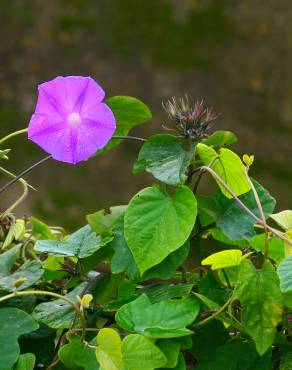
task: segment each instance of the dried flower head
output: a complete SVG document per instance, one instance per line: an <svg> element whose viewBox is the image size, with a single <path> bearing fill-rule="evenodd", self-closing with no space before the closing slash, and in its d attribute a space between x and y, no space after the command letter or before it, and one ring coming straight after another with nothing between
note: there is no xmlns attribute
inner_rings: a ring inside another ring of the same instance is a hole
<svg viewBox="0 0 292 370"><path fill-rule="evenodd" d="M28 129L28 137L46 151L51 154L54 159L61 161L75 164L90 157L99 149L103 148L111 138L116 128L115 118L111 110L103 101L105 94L102 88L98 85L96 81L89 77L75 76L70 76L64 77L60 76L52 80L39 85L39 94L35 112L32 116Z"/></svg>
<svg viewBox="0 0 292 370"><path fill-rule="evenodd" d="M177 100L175 97L163 104L164 109L168 114L170 119L175 122L175 127L178 132L185 137L189 138L193 140L198 141L204 138L208 137L208 130L211 122L215 120L219 115L213 111L213 108L208 108L204 106L203 101L195 101L193 105L191 102L187 94L186 96Z"/></svg>

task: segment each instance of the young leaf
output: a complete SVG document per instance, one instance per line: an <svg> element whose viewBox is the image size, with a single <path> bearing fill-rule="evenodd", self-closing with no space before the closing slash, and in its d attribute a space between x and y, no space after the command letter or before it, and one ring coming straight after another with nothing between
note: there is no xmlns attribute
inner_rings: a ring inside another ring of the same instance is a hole
<svg viewBox="0 0 292 370"><path fill-rule="evenodd" d="M119 325L127 331L140 333L153 338L170 338L188 335L192 332L185 327L191 324L196 318L199 312L199 304L197 300L189 299L181 299L167 300L152 304L146 294L142 294L139 298L121 307L116 314L116 320Z"/></svg>
<svg viewBox="0 0 292 370"><path fill-rule="evenodd" d="M235 153L228 149L222 148L219 152L219 154L212 148L204 144L200 143L197 146L197 150L200 157L204 164L208 167L211 163L211 167L217 174L231 189L238 196L244 194L250 190L250 185L246 177L245 168L241 160ZM218 184L223 194L228 198L232 198L232 197L218 181Z"/></svg>
<svg viewBox="0 0 292 370"><path fill-rule="evenodd" d="M292 210L284 210L286 211L278 212L280 213L270 215L271 218L281 227L286 231L287 231L290 229L292 229Z"/></svg>
<svg viewBox="0 0 292 370"><path fill-rule="evenodd" d="M19 337L24 334L29 333L38 329L38 325L36 321L32 319L30 315L23 311L16 308L0 308L0 344L1 342L0 351L0 370L5 370L9 369L14 365L18 358L20 351L18 340Z"/></svg>
<svg viewBox="0 0 292 370"><path fill-rule="evenodd" d="M122 343L124 370L135 370L139 369L148 370L153 370L164 366L167 362L167 358L159 348L150 340L146 338L142 335L136 334L130 334L123 339Z"/></svg>
<svg viewBox="0 0 292 370"><path fill-rule="evenodd" d="M184 184L187 178L186 172L191 160L192 152L188 152L184 150L179 139L173 136L165 134L159 134L150 137L142 147L139 153L138 159L134 166L134 173L138 173L144 170L152 174L155 178L164 183L170 185L175 185Z"/></svg>
<svg viewBox="0 0 292 370"><path fill-rule="evenodd" d="M96 357L102 369L111 370L122 370L122 351L121 347L122 343L119 335L114 329L108 328L104 328L99 331L97 336L97 340L98 346L96 350Z"/></svg>
<svg viewBox="0 0 292 370"><path fill-rule="evenodd" d="M214 270L232 266L238 266L240 263L242 259L242 253L240 250L234 249L228 249L230 250L221 251L213 254L206 258L202 261L202 265L211 265L211 269Z"/></svg>
<svg viewBox="0 0 292 370"><path fill-rule="evenodd" d="M255 235L254 226L255 222L253 218L246 213L238 204L235 200L228 199L218 191L215 196L215 200L217 208L218 216L216 223L219 228L221 228L226 236L233 240L250 240ZM254 185L259 197L266 219L273 211L276 203L275 199L271 196L267 190L254 180L253 181ZM241 201L256 215L260 218L260 214L252 191L250 191L240 197Z"/></svg>
<svg viewBox="0 0 292 370"><path fill-rule="evenodd" d="M7 155L10 151L12 149L3 149L5 150L0 150L0 159L5 159L5 160L9 159Z"/></svg>
<svg viewBox="0 0 292 370"><path fill-rule="evenodd" d="M35 245L34 249L40 252L44 252L54 256L63 257L72 257L85 258L90 256L99 249L113 239L108 235L103 236L97 235L92 230L90 226L86 225L74 233L66 240L56 241L58 240L38 240Z"/></svg>
<svg viewBox="0 0 292 370"><path fill-rule="evenodd" d="M8 233L2 246L3 250L4 249L10 245L14 240L18 241L22 240L23 237L25 233L25 225L24 220L20 219L17 219L15 223L10 226Z"/></svg>
<svg viewBox="0 0 292 370"><path fill-rule="evenodd" d="M125 237L140 272L142 274L148 269L158 264L172 252L176 250L183 245L189 236L193 228L197 213L197 202L191 190L185 186L178 186L172 199L163 189L156 187L149 187L144 189L134 196L130 202L125 215Z"/></svg>
<svg viewBox="0 0 292 370"><path fill-rule="evenodd" d="M231 145L237 142L237 137L233 132L229 131L218 130L213 133L207 138L202 140L202 143L209 146L216 147L221 147L225 145Z"/></svg>
<svg viewBox="0 0 292 370"><path fill-rule="evenodd" d="M247 332L253 339L256 345L256 349L261 356L269 349L274 340L276 333L276 327L281 320L283 299L280 289L278 276L270 262L266 262L262 271L257 271L250 260L243 260L239 267L236 293L236 297L240 300L242 307L242 323Z"/></svg>

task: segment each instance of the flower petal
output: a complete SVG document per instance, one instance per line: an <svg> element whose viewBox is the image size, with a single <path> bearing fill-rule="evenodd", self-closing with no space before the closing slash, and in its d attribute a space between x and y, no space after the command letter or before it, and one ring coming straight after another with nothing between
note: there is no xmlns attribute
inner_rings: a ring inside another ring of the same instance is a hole
<svg viewBox="0 0 292 370"><path fill-rule="evenodd" d="M82 114L82 118L88 127L90 124L99 123L99 125L103 125L104 127L111 128L114 132L116 128L116 121L113 113L111 109L104 103L100 103Z"/></svg>
<svg viewBox="0 0 292 370"><path fill-rule="evenodd" d="M43 90L42 85L39 85L38 92L39 90L38 98L36 106L35 113L37 113L55 117L60 119L64 116L62 107Z"/></svg>
<svg viewBox="0 0 292 370"><path fill-rule="evenodd" d="M55 133L55 132L65 128L66 125L64 121L61 117L44 115L44 114L35 113L31 118L28 129L28 135L29 139L32 139L38 136L46 135L50 133Z"/></svg>
<svg viewBox="0 0 292 370"><path fill-rule="evenodd" d="M28 138L39 146L46 151L51 154L54 149L56 143L62 135L63 132L66 126L63 121L61 121L57 118L52 116L48 116L40 114L34 114L31 119L28 129Z"/></svg>
<svg viewBox="0 0 292 370"><path fill-rule="evenodd" d="M86 112L90 109L95 107L97 105L104 99L105 93L104 91L99 85L96 81L89 77L88 78L89 80L88 85L85 91L84 90L84 95L79 103L79 107L80 109L81 115Z"/></svg>

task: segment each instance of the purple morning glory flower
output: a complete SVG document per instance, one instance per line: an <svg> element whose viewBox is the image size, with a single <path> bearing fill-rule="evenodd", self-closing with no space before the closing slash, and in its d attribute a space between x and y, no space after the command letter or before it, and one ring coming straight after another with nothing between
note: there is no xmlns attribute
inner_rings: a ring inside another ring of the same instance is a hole
<svg viewBox="0 0 292 370"><path fill-rule="evenodd" d="M69 76L65 77L59 76L52 80L39 85L38 89L39 93L35 112L32 116L28 128L28 138L52 155L53 159L74 164L90 157L99 149L103 148L111 138L116 128L115 118L110 108L103 101L105 94L102 88L91 77Z"/></svg>

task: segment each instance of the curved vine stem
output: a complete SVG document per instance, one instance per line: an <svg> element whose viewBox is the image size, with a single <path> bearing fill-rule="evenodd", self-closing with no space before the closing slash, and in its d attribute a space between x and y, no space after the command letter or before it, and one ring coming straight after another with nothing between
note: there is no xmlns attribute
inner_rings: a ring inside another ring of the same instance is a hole
<svg viewBox="0 0 292 370"><path fill-rule="evenodd" d="M264 212L263 208L256 189L248 174L248 167L245 172L246 176L247 179L249 183L255 199L259 212L261 216L263 226L265 233L265 239L264 254L264 258L263 262L265 263L266 259L267 260L269 252L269 247L268 243L269 233L267 226L266 218Z"/></svg>
<svg viewBox="0 0 292 370"><path fill-rule="evenodd" d="M208 317L200 321L191 327L195 329L198 328L207 324L214 319L219 315L232 303L233 297L232 295L224 304L223 306L218 309L215 313Z"/></svg>
<svg viewBox="0 0 292 370"><path fill-rule="evenodd" d="M50 296L59 299L63 300L69 304L73 308L80 318L81 323L82 327L82 333L81 340L83 341L85 340L86 328L86 323L84 315L81 309L73 301L66 297L53 292L37 290L34 291L32 290L28 291L16 291L10 294L0 297L0 303L15 297L24 296L36 295L45 296Z"/></svg>
<svg viewBox="0 0 292 370"><path fill-rule="evenodd" d="M8 177L13 178L11 179L15 179L17 176L15 175L11 172L4 168L0 166L0 172L1 172ZM24 180L24 179L21 178L17 180L18 182L25 181L28 187L33 190L36 191L37 191L34 187Z"/></svg>
<svg viewBox="0 0 292 370"><path fill-rule="evenodd" d="M19 179L19 180L23 187L23 192L21 196L5 211L0 215L0 219L3 219L6 215L10 213L25 199L28 194L28 188L27 184L23 179Z"/></svg>
<svg viewBox="0 0 292 370"><path fill-rule="evenodd" d="M209 167L207 166L203 166L199 169L202 171L206 171L208 172L217 180L239 205L244 211L248 214L259 224L263 226L264 226L264 223L262 219L258 217L247 207L224 181L218 176L216 172ZM266 224L266 228L273 234L277 236L283 240L288 244L292 246L292 241L286 237L279 231L273 228Z"/></svg>
<svg viewBox="0 0 292 370"><path fill-rule="evenodd" d="M0 140L0 145L4 144L3 143L11 138L21 134L26 133L28 129L26 128L24 129L22 129L14 132L8 135L1 139Z"/></svg>

